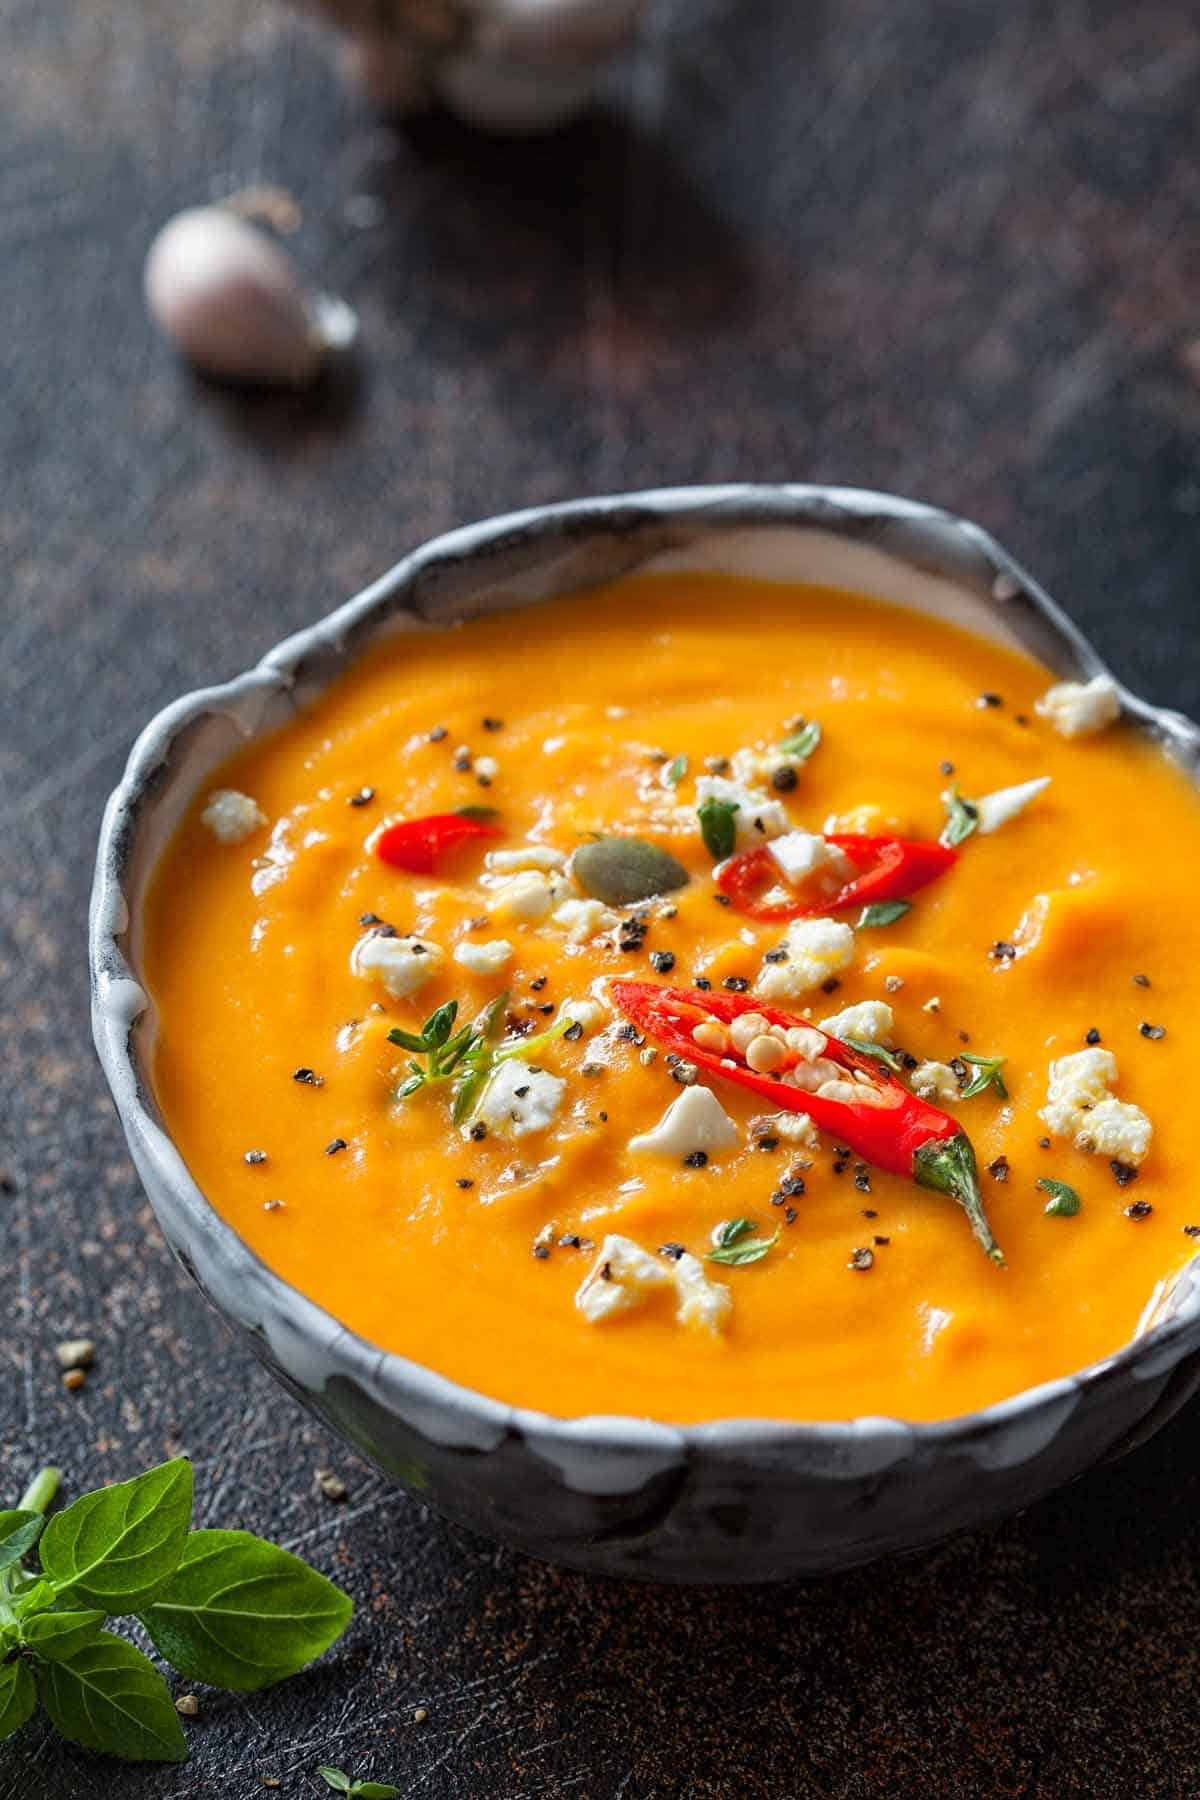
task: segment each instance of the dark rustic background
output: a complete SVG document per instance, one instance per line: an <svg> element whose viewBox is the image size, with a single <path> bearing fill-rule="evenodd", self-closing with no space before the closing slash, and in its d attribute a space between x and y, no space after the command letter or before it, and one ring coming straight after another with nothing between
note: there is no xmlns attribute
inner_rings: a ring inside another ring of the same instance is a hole
<svg viewBox="0 0 1200 1800"><path fill-rule="evenodd" d="M566 135L527 147L495 146L440 123L394 134L339 89L318 30L263 0L0 0L0 968L4 1192L0 1193L0 1461L9 1493L41 1459L61 1461L73 1491L190 1450L204 1520L275 1534L354 1590L359 1615L336 1655L281 1690L248 1700L205 1695L186 1769L127 1772L93 1762L33 1728L0 1749L0 1800L172 1796L318 1795L318 1760L391 1779L423 1800L889 1798L1194 1796L1200 1786L1196 1683L1200 1469L1195 1406L1144 1450L1012 1522L917 1559L792 1592L661 1591L610 1586L535 1565L449 1529L328 1442L225 1335L168 1260L131 1172L89 1045L83 931L92 850L101 804L142 721L179 690L230 674L441 527L533 501L670 480L816 478L885 486L973 513L1031 565L1153 699L1199 709L1200 285L1197 257L1199 31L1192 0L1014 0L1003 7L942 0L655 0L639 52L613 74L606 106ZM256 182L284 186L303 210L296 252L363 315L361 377L312 399L231 397L191 381L147 328L139 264L152 232L176 207ZM52 1346L79 1332L99 1341L99 1361L82 1393L62 1391ZM313 1469L330 1461L350 1487L342 1508L313 1494Z"/></svg>

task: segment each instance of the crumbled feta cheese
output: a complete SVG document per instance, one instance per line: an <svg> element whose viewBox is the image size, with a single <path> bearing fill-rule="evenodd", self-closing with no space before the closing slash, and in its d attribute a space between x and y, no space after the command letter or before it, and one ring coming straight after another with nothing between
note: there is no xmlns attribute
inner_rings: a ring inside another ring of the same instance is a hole
<svg viewBox="0 0 1200 1800"><path fill-rule="evenodd" d="M977 829L980 835L990 834L1020 814L1051 782L1048 776L992 792L974 801L978 816Z"/></svg>
<svg viewBox="0 0 1200 1800"><path fill-rule="evenodd" d="M744 786L749 787L768 779L780 768L802 770L807 759L776 750L764 752L750 748L740 748L733 753L730 766L733 779Z"/></svg>
<svg viewBox="0 0 1200 1800"><path fill-rule="evenodd" d="M268 822L266 816L251 797L236 790L222 789L211 794L201 815L202 822L222 844L232 845L240 843Z"/></svg>
<svg viewBox="0 0 1200 1800"><path fill-rule="evenodd" d="M819 1029L838 1040L849 1036L868 1040L886 1047L894 1043L894 1017L892 1007L885 1002L863 1001L845 1008L839 1012L819 1021Z"/></svg>
<svg viewBox="0 0 1200 1800"><path fill-rule="evenodd" d="M739 1132L712 1091L700 1085L690 1085L669 1106L657 1125L650 1131L629 1139L628 1147L631 1152L668 1155L681 1159L700 1150L710 1154L737 1147L740 1142Z"/></svg>
<svg viewBox="0 0 1200 1800"><path fill-rule="evenodd" d="M563 901L556 906L551 917L551 923L566 933L568 942L581 945L620 923L620 916L595 899L572 898Z"/></svg>
<svg viewBox="0 0 1200 1800"><path fill-rule="evenodd" d="M491 916L498 921L522 924L536 923L547 917L555 903L555 886L545 872L529 869L516 874L496 887L490 905Z"/></svg>
<svg viewBox="0 0 1200 1800"><path fill-rule="evenodd" d="M737 846L741 848L773 838L789 830L790 822L782 803L762 789L744 786L727 778L704 775L696 780L696 806L700 806L707 800L715 800L738 807L734 819Z"/></svg>
<svg viewBox="0 0 1200 1800"><path fill-rule="evenodd" d="M732 1298L728 1286L709 1279L701 1260L686 1252L673 1264L678 1300L676 1319L680 1325L716 1332L723 1328L732 1310Z"/></svg>
<svg viewBox="0 0 1200 1800"><path fill-rule="evenodd" d="M463 1125L464 1134L469 1134L471 1124L480 1120L493 1132L500 1136L521 1137L543 1129L550 1124L561 1104L566 1090L566 1081L544 1070L530 1067L519 1057L510 1057L497 1066L487 1083L470 1117Z"/></svg>
<svg viewBox="0 0 1200 1800"><path fill-rule="evenodd" d="M813 875L823 875L829 892L834 892L854 876L854 865L846 854L835 846L829 844L823 836L802 831L790 831L770 841L769 852L787 882L797 885Z"/></svg>
<svg viewBox="0 0 1200 1800"><path fill-rule="evenodd" d="M1050 721L1060 734L1069 738L1095 733L1117 720L1121 712L1120 694L1116 684L1109 675L1098 675L1085 684L1067 681L1053 686L1035 702L1035 710Z"/></svg>
<svg viewBox="0 0 1200 1800"><path fill-rule="evenodd" d="M807 1113L785 1111L755 1121L760 1135L773 1135L790 1144L816 1149L819 1145L818 1131Z"/></svg>
<svg viewBox="0 0 1200 1800"><path fill-rule="evenodd" d="M1109 1093L1118 1076L1115 1057L1107 1049L1089 1048L1056 1060L1050 1064L1047 1103L1039 1115L1053 1134L1071 1137L1077 1149L1094 1152L1136 1168L1148 1153L1153 1131L1151 1120L1137 1106L1119 1101Z"/></svg>
<svg viewBox="0 0 1200 1800"><path fill-rule="evenodd" d="M414 936L401 937L369 932L355 943L350 960L352 971L357 975L378 980L394 998L403 999L414 993L438 970L444 959L444 953L438 945Z"/></svg>
<svg viewBox="0 0 1200 1800"><path fill-rule="evenodd" d="M587 998L569 999L560 1006L558 1016L560 1020L564 1019L571 1023L579 1023L585 1031L592 1031L606 1019L608 1009L596 1000Z"/></svg>
<svg viewBox="0 0 1200 1800"><path fill-rule="evenodd" d="M561 871L566 865L566 853L551 847L533 844L527 844L518 848L488 851L484 861L488 870L505 874L534 869L545 871Z"/></svg>
<svg viewBox="0 0 1200 1800"><path fill-rule="evenodd" d="M895 830L896 822L888 817L880 806L868 803L859 805L842 814L834 814L826 818L823 829L826 834L857 835L880 835Z"/></svg>
<svg viewBox="0 0 1200 1800"><path fill-rule="evenodd" d="M505 939L496 939L484 943L460 942L453 951L453 959L471 972L483 976L494 976L508 963L513 954L513 945Z"/></svg>
<svg viewBox="0 0 1200 1800"><path fill-rule="evenodd" d="M667 1265L644 1250L632 1240L618 1234L609 1234L602 1242L595 1262L576 1292L575 1303L589 1323L597 1323L640 1304L652 1290L674 1285L673 1273Z"/></svg>
<svg viewBox="0 0 1200 1800"><path fill-rule="evenodd" d="M754 993L766 999L791 998L806 993L849 965L854 955L855 938L853 928L841 921L818 917L792 922L778 948L786 951L786 960L763 962L755 981Z"/></svg>
<svg viewBox="0 0 1200 1800"><path fill-rule="evenodd" d="M1148 1153L1153 1133L1152 1123L1146 1114L1135 1105L1108 1096L1083 1114L1073 1140L1077 1149L1098 1154L1131 1167L1138 1167Z"/></svg>
<svg viewBox="0 0 1200 1800"><path fill-rule="evenodd" d="M499 774L499 763L494 757L485 754L474 758L474 772L484 782L491 782Z"/></svg>
<svg viewBox="0 0 1200 1800"><path fill-rule="evenodd" d="M624 1236L610 1234L603 1240L594 1263L575 1294L575 1304L590 1324L595 1324L640 1305L655 1291L672 1288L677 1300L675 1319L681 1325L717 1331L726 1323L733 1304L727 1287L709 1279L700 1260L686 1252L673 1263L664 1263Z"/></svg>
<svg viewBox="0 0 1200 1800"><path fill-rule="evenodd" d="M923 1061L911 1074L910 1083L913 1092L919 1097L932 1103L943 1105L959 1098L961 1092L954 1070L942 1061Z"/></svg>

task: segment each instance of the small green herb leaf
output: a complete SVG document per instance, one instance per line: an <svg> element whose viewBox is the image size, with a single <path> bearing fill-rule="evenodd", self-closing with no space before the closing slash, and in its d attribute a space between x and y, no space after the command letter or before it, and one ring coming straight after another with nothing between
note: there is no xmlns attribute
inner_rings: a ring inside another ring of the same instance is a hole
<svg viewBox="0 0 1200 1800"><path fill-rule="evenodd" d="M28 1721L37 1704L37 1693L33 1675L25 1662L18 1660L0 1666L0 1741L11 1736Z"/></svg>
<svg viewBox="0 0 1200 1800"><path fill-rule="evenodd" d="M1007 1098L1008 1092L1000 1070L1006 1062L1006 1057L987 1058L963 1052L962 1060L974 1066L978 1071L962 1092L961 1098L965 1099L973 1097L985 1091L989 1086L994 1088L1000 1097Z"/></svg>
<svg viewBox="0 0 1200 1800"><path fill-rule="evenodd" d="M1047 1215L1068 1217L1075 1216L1081 1210L1082 1202L1077 1192L1067 1184L1052 1178L1045 1177L1037 1179L1037 1186L1052 1196L1044 1209Z"/></svg>
<svg viewBox="0 0 1200 1800"><path fill-rule="evenodd" d="M709 797L698 807L698 818L704 843L714 861L723 861L732 854L736 841L736 815L739 809L737 804Z"/></svg>
<svg viewBox="0 0 1200 1800"><path fill-rule="evenodd" d="M4 1570L19 1562L36 1541L44 1524L44 1517L39 1513L16 1510L0 1512L0 1570Z"/></svg>
<svg viewBox="0 0 1200 1800"><path fill-rule="evenodd" d="M134 1479L81 1497L50 1520L41 1538L40 1555L43 1573L55 1583L60 1599L113 1612L133 1611L146 1603L169 1581L182 1555L192 1508L192 1469L186 1458L175 1458Z"/></svg>
<svg viewBox="0 0 1200 1800"><path fill-rule="evenodd" d="M140 1617L158 1651L186 1677L239 1691L263 1688L289 1676L323 1653L344 1630L353 1612L350 1597L290 1553L243 1531L199 1530L189 1534L181 1561L168 1586Z"/></svg>
<svg viewBox="0 0 1200 1800"><path fill-rule="evenodd" d="M679 754L669 763L664 771L664 779L668 785L673 787L678 785L686 776L689 764L686 754Z"/></svg>
<svg viewBox="0 0 1200 1800"><path fill-rule="evenodd" d="M499 809L483 805L467 805L456 809L457 815L478 823L492 823L500 817Z"/></svg>
<svg viewBox="0 0 1200 1800"><path fill-rule="evenodd" d="M770 1238L763 1239L739 1235L735 1241L718 1244L708 1255L708 1260L727 1266L736 1266L753 1263L765 1257L781 1235L778 1227ZM735 1224L753 1229L753 1221L739 1220Z"/></svg>
<svg viewBox="0 0 1200 1800"><path fill-rule="evenodd" d="M870 1057L881 1063L893 1073L898 1073L903 1067L901 1060L890 1050L876 1042L855 1037L847 1037L840 1040L862 1054Z"/></svg>
<svg viewBox="0 0 1200 1800"><path fill-rule="evenodd" d="M57 1591L53 1583L42 1579L32 1578L26 1587L16 1593L10 1602L13 1614L18 1619L28 1618L36 1613L47 1611L54 1606L57 1598Z"/></svg>
<svg viewBox="0 0 1200 1800"><path fill-rule="evenodd" d="M890 926L912 910L912 903L906 900L894 900L870 904L864 908L857 921L856 929Z"/></svg>
<svg viewBox="0 0 1200 1800"><path fill-rule="evenodd" d="M425 1047L435 1049L443 1047L449 1038L457 1016L458 1006L457 1001L451 1000L439 1007L425 1022L421 1034Z"/></svg>
<svg viewBox="0 0 1200 1800"><path fill-rule="evenodd" d="M976 830L978 825L978 809L975 803L962 797L956 783L951 788L946 802L947 818L939 842L948 847L954 847L960 844Z"/></svg>
<svg viewBox="0 0 1200 1800"><path fill-rule="evenodd" d="M38 1694L55 1727L64 1736L85 1748L135 1761L183 1762L189 1753L172 1699L165 1683L148 1659L134 1646L108 1632L100 1632L68 1660L39 1663L36 1680Z"/></svg>
<svg viewBox="0 0 1200 1800"><path fill-rule="evenodd" d="M391 1784L360 1780L353 1783L349 1790L350 1795L360 1800L399 1800L402 1790L398 1787Z"/></svg>
<svg viewBox="0 0 1200 1800"><path fill-rule="evenodd" d="M22 1630L22 1641L42 1658L52 1661L70 1660L77 1652L94 1639L105 1621L106 1613L96 1610L40 1612L26 1621Z"/></svg>
<svg viewBox="0 0 1200 1800"><path fill-rule="evenodd" d="M713 1241L717 1248L725 1248L754 1231L756 1221L747 1217L736 1217L721 1224L715 1233Z"/></svg>
<svg viewBox="0 0 1200 1800"><path fill-rule="evenodd" d="M814 720L806 723L799 731L783 740L778 747L780 753L793 757L808 760L820 743L822 734L820 723Z"/></svg>
<svg viewBox="0 0 1200 1800"><path fill-rule="evenodd" d="M348 1795L351 1788L351 1781L344 1771L329 1765L319 1765L316 1772L333 1791Z"/></svg>

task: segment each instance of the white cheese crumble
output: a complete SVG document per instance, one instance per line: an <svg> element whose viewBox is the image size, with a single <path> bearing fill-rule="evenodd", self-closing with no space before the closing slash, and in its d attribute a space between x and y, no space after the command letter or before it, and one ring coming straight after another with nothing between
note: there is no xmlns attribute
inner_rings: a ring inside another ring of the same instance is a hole
<svg viewBox="0 0 1200 1800"><path fill-rule="evenodd" d="M513 849L489 851L485 857L485 864L488 870L504 874L508 874L526 870L561 871L566 865L566 853L551 847L533 844L527 844Z"/></svg>
<svg viewBox="0 0 1200 1800"><path fill-rule="evenodd" d="M237 790L223 789L211 793L201 816L201 821L222 844L233 845L241 842L267 823L266 816L251 797Z"/></svg>
<svg viewBox="0 0 1200 1800"><path fill-rule="evenodd" d="M620 916L595 899L572 898L564 900L556 906L551 916L551 923L567 934L567 941L574 944L583 944L620 923Z"/></svg>
<svg viewBox="0 0 1200 1800"><path fill-rule="evenodd" d="M529 869L518 873L500 883L495 889L490 904L491 917L503 923L509 922L523 924L537 923L546 918L556 901L556 887L543 871Z"/></svg>
<svg viewBox="0 0 1200 1800"><path fill-rule="evenodd" d="M505 939L496 939L487 942L477 943L466 941L459 943L453 951L453 960L472 973L484 976L496 975L512 959L513 945Z"/></svg>
<svg viewBox="0 0 1200 1800"><path fill-rule="evenodd" d="M817 1129L807 1113L786 1111L756 1119L755 1128L757 1136L773 1135L790 1144L814 1149L818 1147L819 1139Z"/></svg>
<svg viewBox="0 0 1200 1800"><path fill-rule="evenodd" d="M698 778L695 785L697 809L707 800L715 800L738 807L734 817L737 848L743 848L776 837L789 830L790 822L782 803L762 789L744 786L727 778L705 775Z"/></svg>
<svg viewBox="0 0 1200 1800"><path fill-rule="evenodd" d="M1035 711L1050 722L1061 735L1070 738L1098 732L1117 720L1121 712L1120 694L1116 684L1109 675L1097 675L1085 684L1068 681L1055 685L1035 702Z"/></svg>
<svg viewBox="0 0 1200 1800"><path fill-rule="evenodd" d="M403 999L414 993L438 970L444 959L444 953L438 945L414 936L402 937L370 932L358 940L351 954L351 969L357 975L378 980L394 998Z"/></svg>
<svg viewBox="0 0 1200 1800"><path fill-rule="evenodd" d="M682 1159L698 1151L710 1154L737 1147L740 1143L740 1133L712 1091L700 1085L687 1087L671 1104L654 1129L629 1139L628 1148L631 1152L667 1155Z"/></svg>
<svg viewBox="0 0 1200 1800"><path fill-rule="evenodd" d="M597 1000L586 998L565 1000L560 1007L558 1017L572 1023L578 1022L585 1031L592 1031L605 1021L608 1009Z"/></svg>
<svg viewBox="0 0 1200 1800"><path fill-rule="evenodd" d="M988 835L1018 816L1050 783L1051 778L1047 776L992 792L974 801L978 817L977 829L980 835Z"/></svg>
<svg viewBox="0 0 1200 1800"><path fill-rule="evenodd" d="M828 844L823 836L802 831L790 831L770 841L769 852L786 881L795 885L814 875L824 876L823 885L828 892L835 892L854 875L854 865L846 854L835 846Z"/></svg>
<svg viewBox="0 0 1200 1800"><path fill-rule="evenodd" d="M1090 1048L1053 1061L1050 1066L1047 1103L1039 1115L1053 1134L1071 1137L1077 1150L1097 1153L1136 1168L1148 1154L1153 1132L1152 1122L1140 1108L1117 1100L1110 1091L1117 1078L1117 1063L1110 1050Z"/></svg>
<svg viewBox="0 0 1200 1800"><path fill-rule="evenodd" d="M494 757L485 754L474 758L474 773L485 782L489 782L495 779L499 772L499 763Z"/></svg>
<svg viewBox="0 0 1200 1800"><path fill-rule="evenodd" d="M830 1036L842 1040L848 1037L864 1039L887 1047L894 1042L894 1016L892 1007L885 1002L863 1001L845 1008L839 1012L819 1021L819 1029Z"/></svg>
<svg viewBox="0 0 1200 1800"><path fill-rule="evenodd" d="M929 1060L921 1063L911 1074L910 1083L912 1090L918 1097L930 1102L943 1105L958 1099L961 1091L954 1071L948 1064L938 1061Z"/></svg>
<svg viewBox="0 0 1200 1800"><path fill-rule="evenodd" d="M498 1065L488 1081L470 1117L462 1126L464 1135L469 1135L471 1125L480 1120L498 1136L521 1137L546 1128L559 1110L568 1084L545 1070L530 1067L519 1057L511 1057Z"/></svg>
<svg viewBox="0 0 1200 1800"><path fill-rule="evenodd" d="M792 998L808 992L849 965L854 956L855 940L853 929L845 922L819 917L802 919L792 923L777 948L786 952L786 958L778 961L764 961L755 980L754 993L768 1000Z"/></svg>
<svg viewBox="0 0 1200 1800"><path fill-rule="evenodd" d="M612 1233L603 1240L594 1264L575 1294L575 1305L589 1323L596 1324L642 1304L653 1292L672 1287L677 1298L676 1321L682 1325L717 1331L725 1324L733 1305L729 1291L723 1284L710 1281L700 1260L687 1253L669 1264L649 1254L631 1239Z"/></svg>

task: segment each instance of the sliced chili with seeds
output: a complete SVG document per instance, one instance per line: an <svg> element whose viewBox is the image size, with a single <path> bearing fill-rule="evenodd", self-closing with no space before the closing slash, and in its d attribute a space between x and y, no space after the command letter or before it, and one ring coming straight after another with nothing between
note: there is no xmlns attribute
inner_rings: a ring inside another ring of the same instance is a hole
<svg viewBox="0 0 1200 1800"><path fill-rule="evenodd" d="M957 860L957 851L942 844L866 834L828 834L823 841L843 852L855 867L856 874L833 898L811 894L770 901L764 897L771 889L786 884L767 845L756 846L730 858L716 875L718 889L743 913L759 920L782 922L881 901L905 899L946 872Z"/></svg>

